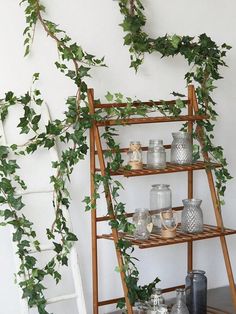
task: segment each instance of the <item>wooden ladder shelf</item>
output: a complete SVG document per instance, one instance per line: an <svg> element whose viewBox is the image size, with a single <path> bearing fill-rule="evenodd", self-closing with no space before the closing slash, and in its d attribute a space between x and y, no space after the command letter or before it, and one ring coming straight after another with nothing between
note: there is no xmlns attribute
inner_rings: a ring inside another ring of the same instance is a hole
<svg viewBox="0 0 236 314"><path fill-rule="evenodd" d="M193 267L193 241L219 237L221 244L223 254L234 306L236 312L236 289L232 269L225 236L227 235L236 234L236 230L229 229L224 227L222 218L219 206L219 202L214 183L213 175L211 171L212 167L220 167L220 165L211 163L207 152L203 153L204 162L199 161L190 165L175 165L168 163L166 169L153 169L131 170L121 169L111 174L117 176L131 177L173 173L187 171L188 183L188 190L187 194L188 198L193 198L193 172L197 170L205 170L207 177L212 200L217 224L216 226L208 225L204 224L204 231L199 234L184 234L178 226L177 231L177 236L172 239L164 239L159 235L153 233L147 241L135 240L133 236L117 232L114 228L111 234L106 234L98 235L97 230L97 224L110 219L114 219L114 215L111 194L109 189L106 194L106 198L109 214L106 216L98 216L95 199L93 205L94 209L91 214L92 232L92 254L93 276L93 314L99 314L99 307L116 303L120 298L106 300L100 301L98 283L99 278L98 257L98 248L97 243L99 239L106 239L114 241L119 268L122 269L123 263L122 255L115 245L121 236L132 241L132 243L142 249L174 244L183 243L187 243L187 271L191 271ZM175 117L162 116L155 117L133 118L118 120L113 119L94 122L90 130L90 159L91 181L91 196L92 200L95 192L94 176L97 172L104 176L106 171L106 164L104 154L106 151L102 146L99 127L121 125L144 124L148 123L183 122L187 122L188 128L188 133L193 131L193 122L208 119L207 115L198 115L198 105L195 90L193 85L188 85L188 99L183 101L187 104L188 114ZM105 104L96 104L94 100L94 93L93 89L89 89L88 94L90 113L94 114L101 108L124 107L128 104L121 103ZM124 272L120 273L126 305L128 314L132 314L133 311L127 295L128 291L125 281ZM164 104L163 102L139 102L132 104L135 106L144 105L153 106L154 103L156 106ZM197 130L199 144L203 146L202 136L204 130L198 125ZM165 292L170 292L181 286L172 287L162 290ZM218 313L216 309L209 307L208 313ZM177 211L182 210L183 206L172 208ZM128 148L124 148L120 150L123 154L128 151ZM175 103L175 100L165 102L170 105ZM171 145L165 145L165 149L170 149ZM96 164L96 155L98 158L99 168ZM133 213L127 213L127 217L132 217ZM147 147L143 147L142 150L147 152Z"/></svg>

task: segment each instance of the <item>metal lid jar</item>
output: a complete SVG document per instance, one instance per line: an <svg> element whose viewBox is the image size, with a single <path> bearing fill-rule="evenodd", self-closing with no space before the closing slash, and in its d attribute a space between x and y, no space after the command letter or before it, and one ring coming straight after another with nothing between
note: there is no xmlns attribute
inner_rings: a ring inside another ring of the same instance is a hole
<svg viewBox="0 0 236 314"><path fill-rule="evenodd" d="M176 133L172 133L173 139L173 141L171 145L171 163L184 165L185 164L191 164L192 162L192 156L193 152L191 134L186 132L174 132Z"/></svg>

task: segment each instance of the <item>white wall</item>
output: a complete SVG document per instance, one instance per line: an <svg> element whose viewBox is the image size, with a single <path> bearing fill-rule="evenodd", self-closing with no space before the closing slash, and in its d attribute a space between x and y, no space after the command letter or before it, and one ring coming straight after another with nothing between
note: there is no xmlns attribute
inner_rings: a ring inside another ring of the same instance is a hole
<svg viewBox="0 0 236 314"><path fill-rule="evenodd" d="M116 1L78 0L44 1L48 8L49 18L55 21L86 49L98 56L105 56L108 68L92 70L93 79L88 81L89 85L95 89L95 95L102 98L107 91L123 93L132 97L136 96L140 99L162 99L170 97L170 92L175 91L185 92L185 84L183 77L188 68L185 62L181 57L166 59L161 59L157 53L146 57L145 62L137 75L129 67L129 56L127 47L123 47L123 34L119 25L121 18ZM171 0L144 1L148 19L147 30L153 37L167 33L195 35L205 32L219 43L226 42L233 46L227 58L228 68L221 70L225 79L218 82L219 89L214 93L219 117L215 130L216 144L223 145L232 175L236 175L236 151L234 146L236 109L235 105L236 43L235 30L236 4L234 0L223 1L217 0L199 1L187 0L171 1ZM75 93L75 87L55 69L53 63L57 56L55 45L38 27L31 56L23 60L22 33L25 25L23 9L18 6L17 1L2 1L0 3L0 36L1 40L0 61L0 85L1 95L8 90L12 90L20 94L26 91L30 85L32 73L39 71L41 75L40 87L54 117L61 117L65 107L64 102L67 96ZM79 238L78 248L86 298L88 313L92 313L90 225L90 214L83 211L82 199L89 193L89 163L86 159L74 172L71 188L72 198L71 214L75 231ZM185 275L186 258L184 245L153 250L137 251L136 255L143 261L139 263L142 282L151 281L157 274L162 280L160 287L183 283ZM0 230L0 314L18 314L17 291L13 283L14 266L8 230ZM152 177L124 181L127 188L124 198L130 211L139 206L148 206L148 195L151 184L155 182L171 183L175 205L180 204L185 195L185 175L179 174L175 176ZM222 286L228 283L218 239L195 243L196 250L194 267L206 269L210 287ZM121 295L119 276L113 272L116 264L112 242L100 241L101 298L117 297ZM47 153L40 152L31 160L24 162L23 174L29 185L48 186L47 176L50 172L46 165ZM121 142L127 145L130 139L141 139L145 145L150 137L163 137L165 141L170 143L172 129L168 127L150 127L129 129L129 136L121 137ZM38 199L26 200L28 206L27 211L35 222L38 230L47 215L50 200L45 197ZM196 174L196 183L195 196L203 199L203 206L206 222L214 222L212 208L204 174ZM224 210L225 225L236 228L235 207L236 199L234 179L228 185ZM76 314L74 306L66 303L50 309L56 314ZM235 236L231 236L228 241L234 273L236 268ZM15 141L16 136L12 120L6 124L9 141ZM72 289L69 274L65 272L65 285L58 288L59 292ZM49 295L57 293L50 281ZM173 129L178 130L178 124L172 125ZM100 313L105 313L108 309L104 309ZM180 186L180 179L184 184Z"/></svg>

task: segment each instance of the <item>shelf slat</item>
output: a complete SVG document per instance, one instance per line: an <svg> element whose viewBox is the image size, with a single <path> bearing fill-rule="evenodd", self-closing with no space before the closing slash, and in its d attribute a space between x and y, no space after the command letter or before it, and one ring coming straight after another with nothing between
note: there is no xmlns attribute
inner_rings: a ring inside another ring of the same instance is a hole
<svg viewBox="0 0 236 314"><path fill-rule="evenodd" d="M192 121L205 120L209 118L209 116L207 115L197 115L191 116L187 115L183 115L175 117L171 116L151 117L149 117L120 119L109 119L101 121L97 121L96 124L98 127L107 126L112 126L117 125L117 126L121 125L140 124L158 123L171 122Z"/></svg>
<svg viewBox="0 0 236 314"><path fill-rule="evenodd" d="M142 249L170 245L184 243L191 241L195 241L217 237L228 235L236 234L236 230L232 229L226 228L222 231L219 227L214 226L205 224L203 232L198 234L191 234L183 233L179 226L177 229L177 234L175 238L170 239L166 239L162 237L158 234L151 233L151 234L148 240L140 240L134 239L134 236L122 233L118 233L120 237L131 241L133 245L135 245ZM104 239L113 240L111 233L98 236L98 239Z"/></svg>
<svg viewBox="0 0 236 314"><path fill-rule="evenodd" d="M136 101L131 104L131 107L150 106L150 107L157 106L163 106L163 104L168 105L174 105L176 104L176 100L164 100L160 101L148 101L144 102L140 101ZM130 103L103 103L99 104L95 104L94 107L96 109L116 108L118 108L130 106ZM189 102L187 99L186 100L182 100L182 101L184 104L188 104Z"/></svg>
<svg viewBox="0 0 236 314"><path fill-rule="evenodd" d="M140 170L131 170L121 169L115 172L111 172L111 175L115 176L116 175L122 175L126 177L131 177L142 176L159 174L163 174L170 173L187 171L194 170L200 170L209 168L210 169L221 167L221 165L217 163L206 163L202 161L199 161L189 165L175 165L168 162L167 161L167 165L165 169L150 169L146 168L146 165L144 165L144 168ZM96 169L96 171L101 171L98 169Z"/></svg>

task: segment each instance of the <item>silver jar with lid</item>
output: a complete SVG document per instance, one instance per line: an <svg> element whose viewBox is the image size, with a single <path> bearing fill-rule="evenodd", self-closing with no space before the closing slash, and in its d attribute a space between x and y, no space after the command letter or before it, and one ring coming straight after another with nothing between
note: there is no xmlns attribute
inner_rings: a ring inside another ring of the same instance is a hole
<svg viewBox="0 0 236 314"><path fill-rule="evenodd" d="M166 154L165 149L163 145L163 141L161 140L151 139L153 140L149 140L149 145L147 155L147 168L152 169L162 169L166 167Z"/></svg>

